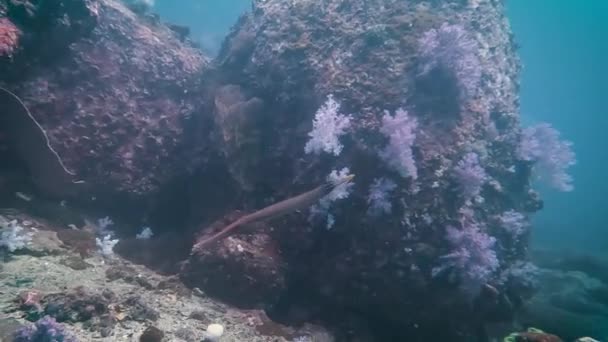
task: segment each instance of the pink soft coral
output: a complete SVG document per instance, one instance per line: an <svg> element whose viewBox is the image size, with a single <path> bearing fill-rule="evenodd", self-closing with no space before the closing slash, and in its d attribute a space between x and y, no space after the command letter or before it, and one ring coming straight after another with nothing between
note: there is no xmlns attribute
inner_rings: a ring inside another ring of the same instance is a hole
<svg viewBox="0 0 608 342"><path fill-rule="evenodd" d="M9 19L5 18L0 18L0 57L5 57L3 56L11 57L17 48L20 34L19 30Z"/></svg>

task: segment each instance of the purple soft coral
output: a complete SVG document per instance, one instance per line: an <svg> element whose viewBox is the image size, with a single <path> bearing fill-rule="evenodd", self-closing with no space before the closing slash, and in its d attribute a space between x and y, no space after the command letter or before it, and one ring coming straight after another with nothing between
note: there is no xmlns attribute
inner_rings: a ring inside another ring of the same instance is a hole
<svg viewBox="0 0 608 342"><path fill-rule="evenodd" d="M573 190L572 177L565 171L576 163L575 154L572 149L572 142L560 139L560 133L547 122L523 129L521 140L518 149L518 155L520 159L533 162L538 177L542 180L548 178L548 183L553 187L561 191L569 191Z"/></svg>
<svg viewBox="0 0 608 342"><path fill-rule="evenodd" d="M368 197L367 201L369 206L368 209L368 213L372 216L377 216L383 214L390 214L392 210L392 204L390 200L390 195L397 187L396 183L389 179L383 178L376 178L370 186L369 191Z"/></svg>
<svg viewBox="0 0 608 342"><path fill-rule="evenodd" d="M465 155L458 163L454 169L454 174L464 198L468 200L480 194L480 192L483 185L487 180L487 176L485 170L480 164L478 154L471 152Z"/></svg>
<svg viewBox="0 0 608 342"><path fill-rule="evenodd" d="M389 166L398 172L404 177L410 177L415 180L418 175L414 157L412 147L416 138L416 131L418 124L416 119L408 115L408 112L400 108L396 111L393 117L387 111L382 119L382 123L381 131L389 140L388 144L384 150L380 153L381 156Z"/></svg>
<svg viewBox="0 0 608 342"><path fill-rule="evenodd" d="M449 269L456 271L461 283L461 288L467 293L471 295L477 294L479 290L489 279L499 266L499 261L494 250L496 239L483 232L482 227L473 220L471 211L463 210L462 228L459 229L449 225L446 229L446 238L452 248L452 252L441 257L442 261L441 265L432 271L435 275Z"/></svg>
<svg viewBox="0 0 608 342"><path fill-rule="evenodd" d="M334 99L333 95L329 95L326 101L317 111L313 120L313 128L309 135L310 139L305 146L305 153L311 153L318 154L322 151L338 156L342 152L343 146L340 142L339 138L346 133L351 124L351 115L344 115L340 113L340 103Z"/></svg>
<svg viewBox="0 0 608 342"><path fill-rule="evenodd" d="M424 33L422 37L419 39L420 53L423 64L421 72L423 75L438 67L442 67L446 71L451 72L457 81L463 95L468 96L474 95L481 79L482 71L477 52L478 48L477 44L463 27L459 25L451 25L444 23L437 29L432 29Z"/></svg>
<svg viewBox="0 0 608 342"><path fill-rule="evenodd" d="M526 218L523 214L518 212L514 210L508 210L501 214L498 218L499 225L511 236L516 240L523 234L525 233L529 226L528 222Z"/></svg>
<svg viewBox="0 0 608 342"><path fill-rule="evenodd" d="M66 333L64 328L61 324L57 323L55 319L49 316L45 316L37 321L34 325L24 327L17 331L12 342L77 342L77 340Z"/></svg>

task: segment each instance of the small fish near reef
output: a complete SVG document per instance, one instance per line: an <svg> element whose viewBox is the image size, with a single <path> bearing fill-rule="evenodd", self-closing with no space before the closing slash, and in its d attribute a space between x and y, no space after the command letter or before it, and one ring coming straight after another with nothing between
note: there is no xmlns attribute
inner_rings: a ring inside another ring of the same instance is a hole
<svg viewBox="0 0 608 342"><path fill-rule="evenodd" d="M336 181L329 181L309 191L276 203L238 219L210 237L204 237L194 245L192 252L194 253L215 242L219 241L232 234L235 230L244 225L256 222L263 221L279 217L301 209L307 208L315 203L338 187L351 181L355 176L351 174Z"/></svg>

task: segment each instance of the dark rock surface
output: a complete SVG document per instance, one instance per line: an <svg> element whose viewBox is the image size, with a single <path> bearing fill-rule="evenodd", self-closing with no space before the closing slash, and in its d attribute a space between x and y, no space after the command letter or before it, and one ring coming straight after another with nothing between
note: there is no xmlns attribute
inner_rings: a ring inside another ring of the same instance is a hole
<svg viewBox="0 0 608 342"><path fill-rule="evenodd" d="M18 95L48 138L49 144L74 178L85 182L78 193L117 201L116 193L156 204L158 220L167 212L166 226L192 232L186 225L197 226L190 244L168 234L148 242L127 242L116 247L133 259L167 271L175 266L175 256L186 257L179 274L186 284L243 307L274 304L272 316L296 323L318 319L341 329L349 340L358 332L376 336L378 340L469 341L480 337L483 325L493 320L509 320L513 314L493 315L504 308L504 296L520 297L501 276L516 262L526 260L528 232L514 240L496 226L496 217L510 209L529 215L543 206L529 184L530 169L515 157L519 136L518 80L520 65L501 1L301 0L254 0L252 11L237 22L212 65L183 38L143 11L135 13L116 0L66 0L54 2L0 2L0 68L0 84ZM336 221L331 231L308 221L308 212L298 212L276 221L254 224L210 247L185 256L190 245L236 218L235 209L251 211L319 185L330 171L347 167L356 175L353 195L331 208ZM452 251L446 240L446 226L462 228L472 220L482 233L496 238L495 252L498 266L488 276L477 299L465 294L451 275L435 277L435 271ZM425 34L446 24L459 26L467 37L463 43L474 47L474 68L479 72L470 89L463 89L453 74L438 66L426 73L420 41ZM417 177L404 177L390 168L377 152L388 143L380 128L385 111L393 112L402 107L418 122L412 154L417 170ZM351 126L342 140L344 148L340 156L307 155L304 149L316 111L331 93L341 104L342 113L352 115ZM453 176L456 164L470 151L479 155L488 178L476 199L463 199ZM388 177L396 183L390 216L372 217L367 214L369 186L378 177ZM65 244L85 255L91 250L92 237L65 232L58 235Z"/></svg>

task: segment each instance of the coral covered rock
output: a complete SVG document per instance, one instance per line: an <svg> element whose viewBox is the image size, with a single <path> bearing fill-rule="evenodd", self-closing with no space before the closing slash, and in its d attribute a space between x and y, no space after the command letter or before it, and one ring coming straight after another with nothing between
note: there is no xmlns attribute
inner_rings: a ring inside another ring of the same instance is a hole
<svg viewBox="0 0 608 342"><path fill-rule="evenodd" d="M415 335L431 340L456 340L456 336L470 336L486 318L482 312L464 318L461 310L472 310L472 302L487 283L503 291L499 274L515 261L525 258L526 236L510 239L495 234L497 223L490 219L510 210L530 213L540 208L535 192L530 189L528 171L516 154L519 138L517 81L520 68L501 1L437 1L429 2L384 0L364 1L266 1L254 1L253 10L236 24L218 57L218 96L237 86L241 104L253 99L264 105L263 116L258 107L239 106L239 112L231 111L231 122L248 122L241 126L229 126L232 136L244 136L252 130L255 140L224 139L219 142L231 156L246 156L248 161L228 159L229 167L241 187L263 198L276 198L293 191L294 183L319 184L330 171L347 166L356 176L353 195L329 209L335 223L330 230L307 222L307 215L292 215L270 234L277 240L297 288L297 297L307 296L335 308L351 308L367 317L382 318L397 325L386 330L397 331L386 340ZM337 137L318 136L317 112L330 97L343 116L350 118ZM383 215L370 215L368 195L379 177L395 185L383 200ZM484 253L461 256L472 269L451 263L449 258L475 242L465 238L485 237ZM326 153L311 153L306 141L311 137L341 147ZM465 272L481 272L485 275L469 289ZM448 229L462 238L457 246L448 237ZM227 112L216 103L215 114ZM473 168L462 161L474 158Z"/></svg>
<svg viewBox="0 0 608 342"><path fill-rule="evenodd" d="M202 106L200 88L201 72L207 68L207 59L196 49L178 39L171 30L150 16L137 15L117 0L92 1L84 0L55 2L3 1L7 16L0 24L0 50L14 51L12 59L0 59L0 85L19 96L48 137L49 144L61 159L66 168L78 180L84 181L92 193L124 193L134 195L145 195L158 190L159 186L196 164L196 152L205 148L205 135L198 131L200 121L193 119ZM10 24L22 31L25 38L19 39L17 48L8 48L12 36L7 28ZM184 148L186 142L192 143Z"/></svg>

